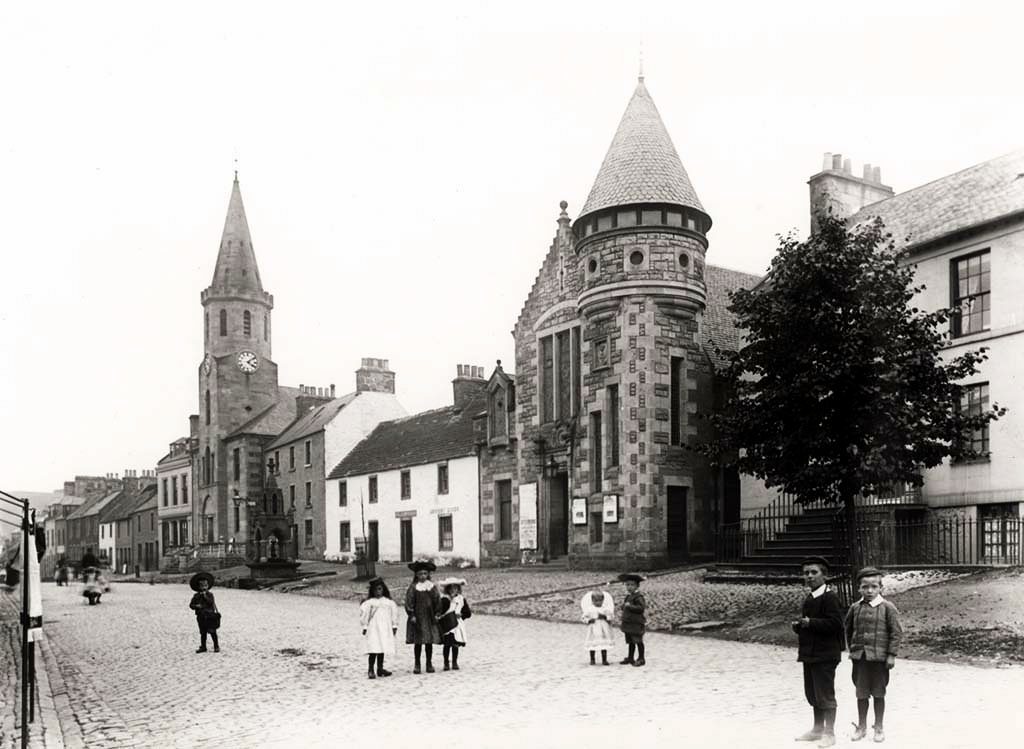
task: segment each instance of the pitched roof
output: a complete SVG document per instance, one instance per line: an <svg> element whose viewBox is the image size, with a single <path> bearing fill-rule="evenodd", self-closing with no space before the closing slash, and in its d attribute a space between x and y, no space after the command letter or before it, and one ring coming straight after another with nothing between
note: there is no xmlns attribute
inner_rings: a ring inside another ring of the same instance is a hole
<svg viewBox="0 0 1024 749"><path fill-rule="evenodd" d="M898 246L917 245L939 239L966 229L993 221L1024 210L1024 150L1019 150L963 170L865 207L850 218L851 224L861 223L880 216Z"/></svg>
<svg viewBox="0 0 1024 749"><path fill-rule="evenodd" d="M117 500L112 502L102 509L99 519L100 523L110 523L130 516L140 501L140 497L145 495L151 489L155 492L156 488L156 484L148 484L138 492L126 491L121 492Z"/></svg>
<svg viewBox="0 0 1024 749"><path fill-rule="evenodd" d="M321 431L342 409L356 398L357 393L351 393L312 408L303 415L299 415L293 423L275 440L266 449L272 449Z"/></svg>
<svg viewBox="0 0 1024 749"><path fill-rule="evenodd" d="M278 402L271 405L242 425L226 438L229 438L245 434L257 434L277 436L283 432L296 418L296 397L302 393L298 388L280 386L278 390Z"/></svg>
<svg viewBox="0 0 1024 749"><path fill-rule="evenodd" d="M84 503L66 517L69 519L77 519L96 514L118 497L122 492L121 488L105 495L98 497Z"/></svg>
<svg viewBox="0 0 1024 749"><path fill-rule="evenodd" d="M486 397L482 391L462 407L450 406L379 424L368 436L354 447L348 454L329 474L329 479L379 472L472 455L475 451L472 417L485 407Z"/></svg>
<svg viewBox="0 0 1024 749"><path fill-rule="evenodd" d="M209 287L217 293L226 294L244 292L263 291L240 191L236 172L213 278Z"/></svg>
<svg viewBox="0 0 1024 749"><path fill-rule="evenodd" d="M641 77L624 113L580 216L611 206L641 203L669 203L692 207L705 213L655 105Z"/></svg>
<svg viewBox="0 0 1024 749"><path fill-rule="evenodd" d="M157 486L153 484L143 488L135 498L136 500L131 506L131 513L137 512L146 509L151 509L146 505L150 505L156 507Z"/></svg>
<svg viewBox="0 0 1024 749"><path fill-rule="evenodd" d="M727 364L714 350L738 351L742 344L742 333L735 323L735 319L727 308L730 302L729 293L740 288L750 289L762 280L760 276L710 265L705 266L705 280L707 300L704 316L704 331L708 344L703 347L717 368Z"/></svg>

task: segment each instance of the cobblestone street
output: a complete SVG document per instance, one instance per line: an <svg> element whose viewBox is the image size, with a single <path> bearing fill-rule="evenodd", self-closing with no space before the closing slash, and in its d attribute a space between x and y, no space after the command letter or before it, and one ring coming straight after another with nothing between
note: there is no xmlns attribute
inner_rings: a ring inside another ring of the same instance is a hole
<svg viewBox="0 0 1024 749"><path fill-rule="evenodd" d="M198 639L187 586L121 584L96 607L86 606L77 589L44 584L46 685L54 694L42 698L33 733L44 731L45 747L319 747L373 740L378 746L553 747L598 742L602 745L742 747L789 747L809 723L810 710L803 701L799 666L791 649L702 638L648 634L648 667L617 666L623 651L613 652L613 667L588 666L581 625L479 615L468 621L470 644L461 654L459 672L442 672L440 653L435 654L436 674L413 675L411 648L400 644L397 657L386 660L392 678L367 680L355 603L267 592L216 589L224 620L220 653L194 654ZM887 744L900 747L994 747L1011 738L1016 707L1024 693L1024 668L992 669L900 660L895 671L888 699ZM855 704L847 662L838 669L838 746L848 745ZM4 747L17 745L11 733L5 731Z"/></svg>

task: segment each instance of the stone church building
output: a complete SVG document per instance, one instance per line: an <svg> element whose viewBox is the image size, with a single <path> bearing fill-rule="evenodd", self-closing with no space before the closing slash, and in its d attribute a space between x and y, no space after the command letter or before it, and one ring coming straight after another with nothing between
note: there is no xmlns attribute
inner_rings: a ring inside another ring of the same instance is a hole
<svg viewBox="0 0 1024 749"><path fill-rule="evenodd" d="M481 564L489 565L567 557L572 566L648 568L713 555L716 525L739 518L739 486L736 474L712 469L704 459L684 447L708 428L698 417L720 397L716 349L736 348L739 336L726 309L729 291L757 283L758 277L705 264L712 219L702 205L641 76L583 208L573 222L563 200L555 237L513 330L516 355L514 374L498 366L489 379L487 408L475 425L481 464Z"/></svg>

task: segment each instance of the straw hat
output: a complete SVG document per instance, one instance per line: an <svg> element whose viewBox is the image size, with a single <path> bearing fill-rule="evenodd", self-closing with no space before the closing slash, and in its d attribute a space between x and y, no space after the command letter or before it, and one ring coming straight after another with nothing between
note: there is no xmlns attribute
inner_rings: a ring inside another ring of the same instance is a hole
<svg viewBox="0 0 1024 749"><path fill-rule="evenodd" d="M443 588L450 585L466 586L466 580L461 578L455 577L448 577L437 583L439 587Z"/></svg>
<svg viewBox="0 0 1024 749"><path fill-rule="evenodd" d="M408 568L414 572L417 572L421 570L425 570L432 572L436 570L436 566L432 561L426 560L418 560L408 564Z"/></svg>
<svg viewBox="0 0 1024 749"><path fill-rule="evenodd" d="M199 592L199 582L202 580L206 580L210 588L213 587L215 580L212 574L201 570L192 576L189 581L189 585L192 590Z"/></svg>

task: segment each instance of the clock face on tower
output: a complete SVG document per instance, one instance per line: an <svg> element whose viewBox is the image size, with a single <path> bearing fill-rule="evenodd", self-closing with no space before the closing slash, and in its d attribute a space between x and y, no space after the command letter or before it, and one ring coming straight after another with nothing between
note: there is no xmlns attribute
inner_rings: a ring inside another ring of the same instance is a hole
<svg viewBox="0 0 1024 749"><path fill-rule="evenodd" d="M236 360L239 370L248 374L254 373L259 367L259 361L258 356L253 352L248 350L244 350L238 353Z"/></svg>

